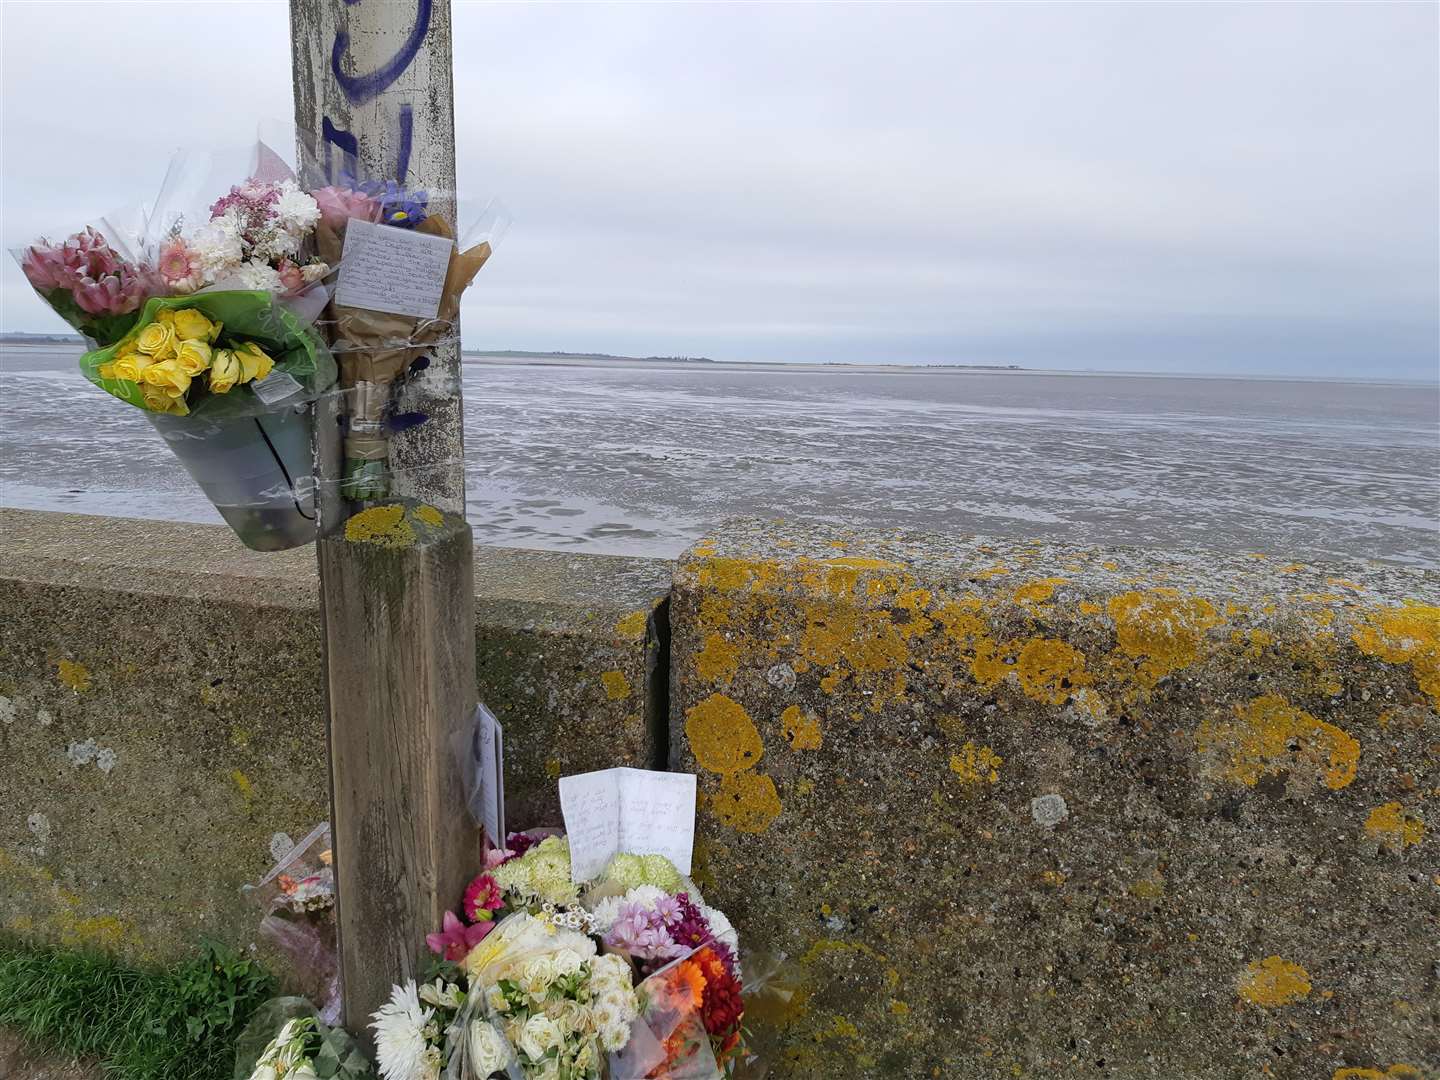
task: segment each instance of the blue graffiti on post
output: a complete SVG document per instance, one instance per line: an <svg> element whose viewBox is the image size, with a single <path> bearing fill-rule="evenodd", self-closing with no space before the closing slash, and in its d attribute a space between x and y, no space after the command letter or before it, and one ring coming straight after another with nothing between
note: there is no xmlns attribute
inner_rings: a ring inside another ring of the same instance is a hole
<svg viewBox="0 0 1440 1080"><path fill-rule="evenodd" d="M417 11L415 24L399 51L389 60L373 72L348 76L343 70L341 62L349 48L350 38L348 30L338 30L332 47L331 68L336 81L352 105L362 104L375 98L395 81L408 67L418 53L429 28L433 0L417 0Z"/></svg>

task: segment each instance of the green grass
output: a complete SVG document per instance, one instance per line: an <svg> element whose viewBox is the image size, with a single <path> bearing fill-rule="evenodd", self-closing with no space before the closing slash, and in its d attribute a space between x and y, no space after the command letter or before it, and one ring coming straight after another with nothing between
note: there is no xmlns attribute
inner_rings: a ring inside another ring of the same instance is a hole
<svg viewBox="0 0 1440 1080"><path fill-rule="evenodd" d="M208 942L194 959L163 970L136 970L104 955L33 945L0 935L0 1025L17 1029L41 1048L97 1060L114 1080L229 1080L233 1069L234 1043L254 1009L275 993L274 981L256 962Z"/></svg>

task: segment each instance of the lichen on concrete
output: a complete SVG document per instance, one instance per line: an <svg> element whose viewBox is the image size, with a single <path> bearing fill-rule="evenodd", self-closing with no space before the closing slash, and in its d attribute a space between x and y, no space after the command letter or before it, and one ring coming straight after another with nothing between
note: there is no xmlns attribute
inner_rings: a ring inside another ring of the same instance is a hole
<svg viewBox="0 0 1440 1080"><path fill-rule="evenodd" d="M9 705L0 728L0 927L34 939L105 948L139 961L185 956L203 934L243 946L253 942L260 914L240 890L272 865L277 836L301 836L328 814L324 687L314 551L259 554L244 550L225 527L0 510L0 694ZM558 823L554 776L612 764L651 764L654 714L664 708L664 684L657 676L659 643L648 627L670 578L670 563L481 548L475 555L478 692L506 726L507 808L515 826ZM175 570L174 551L204 551L205 558ZM419 506L404 511L412 529L431 528ZM384 563L394 552L367 543L366 556Z"/></svg>
<svg viewBox="0 0 1440 1080"><path fill-rule="evenodd" d="M1440 804L1435 575L1378 564L1311 565L1257 556L1158 552L741 521L725 525L681 559L672 599L672 762L700 775L699 881L736 922L748 947L792 957L787 1003L754 1019L777 1040L778 1077L953 1077L1080 1076L1200 1080L1421 1075L1419 1062L1440 1062L1440 864L1432 818Z"/></svg>

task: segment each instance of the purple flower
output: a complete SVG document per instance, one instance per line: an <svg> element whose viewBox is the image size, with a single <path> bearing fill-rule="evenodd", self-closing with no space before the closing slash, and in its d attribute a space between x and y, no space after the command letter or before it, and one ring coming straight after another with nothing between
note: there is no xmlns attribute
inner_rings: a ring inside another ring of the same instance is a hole
<svg viewBox="0 0 1440 1080"><path fill-rule="evenodd" d="M657 909L641 903L632 902L623 905L605 940L606 944L612 948L642 959L668 960L685 954L690 950L676 943Z"/></svg>

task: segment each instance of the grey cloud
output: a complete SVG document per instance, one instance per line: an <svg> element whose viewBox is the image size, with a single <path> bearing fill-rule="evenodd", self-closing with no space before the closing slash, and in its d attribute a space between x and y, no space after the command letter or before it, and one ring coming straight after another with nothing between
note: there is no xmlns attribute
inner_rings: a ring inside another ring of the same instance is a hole
<svg viewBox="0 0 1440 1080"><path fill-rule="evenodd" d="M462 190L504 197L517 223L465 303L467 346L702 354L731 359L1015 362L1042 366L1436 377L1439 273L1436 8L1422 4L887 5L456 5L456 113ZM73 218L114 194L143 198L175 137L210 121L216 140L246 138L252 117L287 112L288 58L284 5L207 5L172 19L164 6L113 4L84 9L5 4L6 244L24 241L28 221ZM163 18L177 48L243 33L254 48L245 89L203 79L176 100L170 76L140 64L123 67L136 108L174 112L169 127L98 144L117 159L109 184L94 170L79 74L87 46L116 57ZM6 326L47 325L12 266L3 280Z"/></svg>

